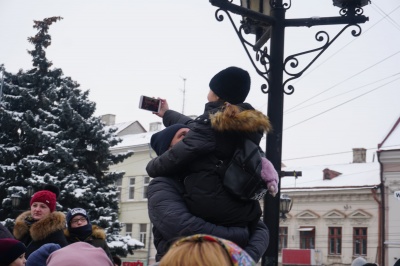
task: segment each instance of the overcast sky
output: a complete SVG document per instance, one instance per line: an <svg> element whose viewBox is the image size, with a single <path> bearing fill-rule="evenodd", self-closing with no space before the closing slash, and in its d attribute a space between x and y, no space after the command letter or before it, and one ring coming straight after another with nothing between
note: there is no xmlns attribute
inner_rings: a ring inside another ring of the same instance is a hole
<svg viewBox="0 0 400 266"><path fill-rule="evenodd" d="M213 75L224 68L234 65L248 70L252 78L252 87L248 100L257 109L267 112L267 95L261 92L260 87L263 81L256 73L227 17L220 23L215 18L215 8L206 0L161 0L143 1L121 0L0 0L0 64L4 63L8 72L32 68L30 55L26 51L33 48L26 39L34 34L33 21L53 16L62 16L62 20L51 26L52 45L48 49L47 57L68 76L80 83L82 90L90 90L90 99L97 104L96 115L115 113L117 122L138 121L147 129L150 122L161 121L158 117L137 108L140 95L168 98L171 109L183 110L183 89L186 88L184 111L186 115L197 115L202 112L208 91L208 84ZM285 107L282 157L285 164L290 166L297 165L352 163L352 148L367 148L367 161L372 161L377 144L381 142L400 115L400 4L398 0L373 0L371 5L364 8L364 13L370 20L362 25L362 35L354 38L347 29L301 78L291 83L295 88L294 94L285 97ZM325 26L308 28L287 28L285 38L285 56L319 47L320 43L315 40L315 34L321 30L326 30L332 39L343 26ZM292 6L286 13L286 18L305 18L317 16L337 16L339 9L333 6L331 0L292 0ZM240 17L233 15L238 22Z"/></svg>

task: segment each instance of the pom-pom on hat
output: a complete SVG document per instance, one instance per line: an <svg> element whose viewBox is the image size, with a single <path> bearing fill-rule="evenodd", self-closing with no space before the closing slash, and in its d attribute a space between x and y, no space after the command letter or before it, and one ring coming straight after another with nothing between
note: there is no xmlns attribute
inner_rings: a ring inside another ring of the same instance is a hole
<svg viewBox="0 0 400 266"><path fill-rule="evenodd" d="M176 124L169 126L162 130L152 135L151 139L150 144L153 150L156 152L157 156L159 156L168 150L170 146L172 140L178 130L182 128L189 128L189 127L183 124Z"/></svg>
<svg viewBox="0 0 400 266"><path fill-rule="evenodd" d="M30 206L35 202L40 202L46 204L49 208L51 212L54 212L56 208L56 200L59 194L59 190L58 187L51 185L46 185L43 190L36 192L32 197L30 201Z"/></svg>
<svg viewBox="0 0 400 266"><path fill-rule="evenodd" d="M14 261L20 256L27 251L26 246L21 242L15 239L11 238L2 238L4 239L0 239L0 265L8 265L10 264Z"/></svg>
<svg viewBox="0 0 400 266"><path fill-rule="evenodd" d="M230 103L233 104L243 103L245 100L250 90L251 79L248 72L240 68L236 67L228 67L215 75L211 80L209 84L210 89L221 99Z"/></svg>
<svg viewBox="0 0 400 266"><path fill-rule="evenodd" d="M67 223L68 227L70 227L70 223L73 218L78 215L84 216L89 223L89 221L88 216L86 210L85 210L81 208L75 208L73 209L72 209L67 213L66 218Z"/></svg>

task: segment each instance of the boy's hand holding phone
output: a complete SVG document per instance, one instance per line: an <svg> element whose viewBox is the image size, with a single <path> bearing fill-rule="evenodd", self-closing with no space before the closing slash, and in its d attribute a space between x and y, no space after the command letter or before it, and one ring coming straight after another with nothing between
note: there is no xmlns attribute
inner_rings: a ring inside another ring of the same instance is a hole
<svg viewBox="0 0 400 266"><path fill-rule="evenodd" d="M160 111L156 112L153 113L162 118L167 110L169 110L169 106L166 100L166 99L157 98L161 101Z"/></svg>

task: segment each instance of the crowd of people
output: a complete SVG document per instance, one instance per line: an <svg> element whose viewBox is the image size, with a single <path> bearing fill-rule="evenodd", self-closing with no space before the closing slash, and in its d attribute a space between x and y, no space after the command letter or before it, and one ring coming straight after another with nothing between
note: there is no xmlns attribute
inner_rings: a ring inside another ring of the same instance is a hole
<svg viewBox="0 0 400 266"><path fill-rule="evenodd" d="M12 234L4 225L0 224L0 266L63 266L90 265L121 266L121 259L117 256L112 256L106 242L106 235L104 230L96 225L92 225L86 210L79 208L74 208L68 211L67 215L61 212L56 211L57 198L59 194L59 190L56 186L50 185L46 185L43 190L36 192L32 197L30 201L30 210L23 212L16 219Z"/></svg>
<svg viewBox="0 0 400 266"><path fill-rule="evenodd" d="M243 266L256 265L269 245L269 230L260 219L262 212L258 200L241 200L225 189L223 182L225 165L230 161L236 148L245 140L250 140L258 146L263 135L272 129L268 118L245 101L250 90L251 81L248 72L238 67L227 67L211 78L204 113L195 119L186 116L170 109L166 100L161 98L161 108L156 115L162 118L165 129L153 134L150 143L157 156L150 161L146 168L149 176L153 178L148 187L148 213L153 226L154 244L157 252L154 265L164 266L199 265L218 266L232 265ZM112 256L106 242L104 229L92 224L89 216L85 209L77 207L69 210L66 215L56 210L59 188L48 184L44 189L35 193L30 200L30 209L17 216L12 234L0 222L0 266L51 266L88 265L121 266L121 258ZM279 178L275 170L260 168L270 175L265 180L265 187L273 196L277 193Z"/></svg>

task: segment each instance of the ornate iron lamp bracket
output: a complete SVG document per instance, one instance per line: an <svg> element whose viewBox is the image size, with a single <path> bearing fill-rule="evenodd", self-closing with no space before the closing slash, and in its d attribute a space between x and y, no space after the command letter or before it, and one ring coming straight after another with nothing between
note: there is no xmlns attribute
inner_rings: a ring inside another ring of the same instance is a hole
<svg viewBox="0 0 400 266"><path fill-rule="evenodd" d="M356 29L352 30L351 33L355 38L361 34L361 27L357 24L349 24L341 29L331 41L329 35L326 31L320 31L316 33L315 38L318 42L325 42L321 47L314 49L291 55L287 57L284 62L284 72L291 78L286 79L283 84L283 89L284 93L289 95L294 92L294 86L286 84L291 81L300 77L320 56L346 29L352 26L356 27ZM316 56L301 70L296 72L290 72L295 69L299 66L299 57L308 54L318 52Z"/></svg>
<svg viewBox="0 0 400 266"><path fill-rule="evenodd" d="M274 27L275 22L275 18L232 4L232 0L209 0L213 5L219 7L215 12L216 20L220 22L224 20L223 12L227 15L253 66L256 71L266 82L260 86L263 93L268 93L271 84L269 79L271 57L268 52L268 48L264 43L269 39L268 32L268 26ZM312 27L313 26L346 24L341 31L331 40L329 34L325 31L320 31L316 33L315 38L318 42L325 42L320 47L288 56L284 61L282 70L289 76L282 84L282 89L284 93L288 95L293 94L294 90L293 85L288 85L289 82L300 77L341 34L348 28L352 26L357 28L350 33L355 37L361 35L361 27L356 23L364 23L369 19L363 15L363 10L357 1L350 5L342 4L343 0L337 0L342 8L339 10L340 17L313 18L303 19L285 19L279 23L284 23L285 27L300 26ZM254 45L245 39L244 34L255 33L256 28L263 29L264 35L259 38L265 38L261 45L257 40ZM291 0L280 1L274 0L269 0L271 8L288 10L291 6ZM296 72L297 67L299 67L299 57L312 53L317 53L304 68ZM239 29L235 24L229 12L240 15L247 18L242 20ZM256 53L254 58L250 53L250 49ZM358 0L361 1L369 1L367 0Z"/></svg>
<svg viewBox="0 0 400 266"><path fill-rule="evenodd" d="M270 82L268 76L270 69L269 67L270 57L268 53L268 49L265 45L264 48L259 48L245 39L243 34L248 34L249 30L247 25L242 22L239 28L237 28L229 12L224 9L220 8L215 11L215 16L216 20L220 22L224 20L224 16L221 12L225 13L229 19L248 56L252 64L256 71L267 83L261 85L261 89L263 93L268 93L268 89L270 86ZM256 54L255 60L250 53L249 48L257 53ZM258 62L260 66L255 63Z"/></svg>

